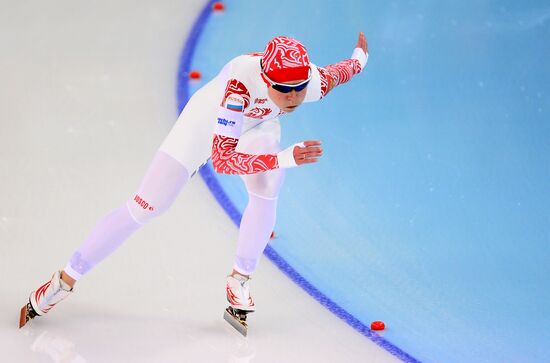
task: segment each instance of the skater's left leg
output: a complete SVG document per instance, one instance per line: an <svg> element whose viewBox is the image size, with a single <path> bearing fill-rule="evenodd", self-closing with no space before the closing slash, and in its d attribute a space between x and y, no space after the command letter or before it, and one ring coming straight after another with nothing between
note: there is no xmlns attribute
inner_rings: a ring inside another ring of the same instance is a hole
<svg viewBox="0 0 550 363"><path fill-rule="evenodd" d="M259 259L269 240L275 224L277 204L279 192L284 182L285 169L275 169L267 172L240 176L245 184L249 198L248 204L243 213L240 228L234 270L242 275L247 276L254 272L258 263ZM277 153L281 150L280 143L280 125L277 118L263 123L245 133L239 141L237 151L254 154Z"/></svg>
<svg viewBox="0 0 550 363"><path fill-rule="evenodd" d="M249 291L249 275L255 271L261 256L269 240L275 224L278 196L284 181L284 169L276 169L267 172L241 176L248 192L249 200L247 206L244 211L240 226L236 256L232 272L227 280L227 298L233 308L248 311L254 311L254 304ZM239 141L238 151L250 153L276 153L280 151L280 128L278 120L271 120L247 132Z"/></svg>
<svg viewBox="0 0 550 363"><path fill-rule="evenodd" d="M251 175L243 177L249 194L249 200L241 221L236 256L233 271L227 279L227 298L232 308L248 311L254 311L255 306L249 290L249 275L255 271L261 256L269 240L275 224L278 194L284 179L284 169L278 169L269 172Z"/></svg>
<svg viewBox="0 0 550 363"><path fill-rule="evenodd" d="M254 272L258 264L259 259L268 243L276 221L276 214L279 190L283 183L284 179L284 172L282 168L268 172L244 177L248 193L249 200L241 221L234 270L243 275L248 276Z"/></svg>

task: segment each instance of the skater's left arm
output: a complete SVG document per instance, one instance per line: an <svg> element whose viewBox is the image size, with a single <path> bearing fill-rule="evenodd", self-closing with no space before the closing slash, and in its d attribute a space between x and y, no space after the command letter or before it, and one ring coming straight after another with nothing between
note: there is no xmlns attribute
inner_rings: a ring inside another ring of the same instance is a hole
<svg viewBox="0 0 550 363"><path fill-rule="evenodd" d="M334 64L323 67L318 67L321 84L321 99L335 87L339 85L347 82L355 75L361 72L366 65L368 58L368 44L366 38L362 32L360 32L358 38L355 48L350 59L347 59Z"/></svg>

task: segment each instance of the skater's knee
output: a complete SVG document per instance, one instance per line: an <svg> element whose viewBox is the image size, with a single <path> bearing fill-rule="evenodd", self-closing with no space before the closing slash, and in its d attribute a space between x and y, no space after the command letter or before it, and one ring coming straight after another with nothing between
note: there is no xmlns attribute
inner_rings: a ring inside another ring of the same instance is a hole
<svg viewBox="0 0 550 363"><path fill-rule="evenodd" d="M140 224L146 224L156 217L168 210L173 201L156 202L152 200L141 197L138 193L134 197L127 201L127 206L130 214L135 221Z"/></svg>
<svg viewBox="0 0 550 363"><path fill-rule="evenodd" d="M245 179L246 188L249 193L263 199L277 199L281 188L283 184L284 180L284 169L276 169L274 170L260 174L255 174L250 176Z"/></svg>

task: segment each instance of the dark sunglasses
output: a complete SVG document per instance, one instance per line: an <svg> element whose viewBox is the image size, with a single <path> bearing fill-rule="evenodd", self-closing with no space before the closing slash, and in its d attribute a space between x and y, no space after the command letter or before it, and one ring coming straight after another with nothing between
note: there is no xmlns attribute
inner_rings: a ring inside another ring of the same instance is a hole
<svg viewBox="0 0 550 363"><path fill-rule="evenodd" d="M275 90L282 93L289 93L292 91L300 92L301 91L307 87L310 81L309 79L301 83L294 85L283 84L277 83L271 83L271 87Z"/></svg>
<svg viewBox="0 0 550 363"><path fill-rule="evenodd" d="M299 92L305 89L308 85L311 79L311 69L309 70L309 74L308 79L300 83L296 84L289 84L279 83L275 82L268 77L265 73L263 69L263 65L261 65L262 67L261 66L262 73L265 78L270 84L273 89L279 92L284 93L289 93L293 91Z"/></svg>

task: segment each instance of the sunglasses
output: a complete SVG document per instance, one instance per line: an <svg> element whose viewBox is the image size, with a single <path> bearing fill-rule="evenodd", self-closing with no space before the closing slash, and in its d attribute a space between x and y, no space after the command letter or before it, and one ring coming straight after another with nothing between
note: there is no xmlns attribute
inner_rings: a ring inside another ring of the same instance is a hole
<svg viewBox="0 0 550 363"><path fill-rule="evenodd" d="M306 88L311 79L311 67L309 70L308 79L304 80L304 81L297 84L292 84L278 83L270 79L266 74L263 69L263 64L261 68L262 73L265 78L270 84L273 89L279 92L284 93L289 93L292 91L300 92Z"/></svg>

